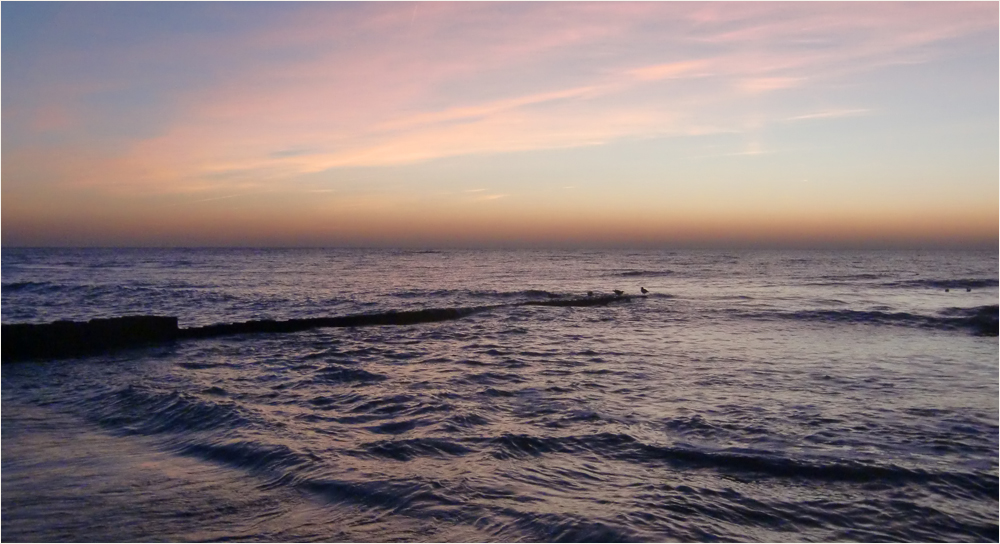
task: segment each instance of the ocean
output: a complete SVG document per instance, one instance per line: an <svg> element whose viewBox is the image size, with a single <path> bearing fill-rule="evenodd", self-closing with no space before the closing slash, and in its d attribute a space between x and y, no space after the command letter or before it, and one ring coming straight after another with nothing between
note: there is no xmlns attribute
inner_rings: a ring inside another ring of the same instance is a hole
<svg viewBox="0 0 1000 544"><path fill-rule="evenodd" d="M257 320L281 320L448 308L473 309L455 320L407 325L331 328L186 339L70 359L5 362L2 366L2 536L5 541L998 541L998 255L996 251L632 251L269 249L3 249L1 322L11 324L138 315L177 316L181 328ZM589 307L533 306L524 302L607 295L624 290L622 299Z"/></svg>

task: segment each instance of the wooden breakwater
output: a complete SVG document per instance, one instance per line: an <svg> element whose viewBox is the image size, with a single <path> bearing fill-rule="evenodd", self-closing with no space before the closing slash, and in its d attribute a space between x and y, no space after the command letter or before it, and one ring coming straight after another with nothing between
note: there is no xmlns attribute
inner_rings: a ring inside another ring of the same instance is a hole
<svg viewBox="0 0 1000 544"><path fill-rule="evenodd" d="M93 319L86 322L60 321L44 324L3 324L0 336L0 356L3 362L20 360L73 357L101 353L115 349L171 341L178 337L178 319L174 317L148 316L126 316L106 319Z"/></svg>
<svg viewBox="0 0 1000 544"><path fill-rule="evenodd" d="M407 325L454 320L478 312L506 306L597 306L630 299L626 296L596 296L583 298L564 298L480 307L428 309L342 316L280 320L259 320L185 328L178 328L178 317L156 316L129 316L89 320L85 322L59 321L43 324L3 324L0 345L0 361L7 362L38 359L68 358L99 354L118 349L159 344L176 340L206 338L242 334L267 333L289 333L318 328L393 325Z"/></svg>

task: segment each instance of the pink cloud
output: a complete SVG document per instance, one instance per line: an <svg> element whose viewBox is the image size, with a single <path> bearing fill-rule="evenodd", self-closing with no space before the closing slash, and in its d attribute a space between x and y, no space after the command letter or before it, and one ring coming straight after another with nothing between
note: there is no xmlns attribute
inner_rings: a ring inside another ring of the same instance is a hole
<svg viewBox="0 0 1000 544"><path fill-rule="evenodd" d="M749 78L740 81L739 87L743 90L754 93L793 88L804 83L804 78L786 77L761 77L757 78Z"/></svg>
<svg viewBox="0 0 1000 544"><path fill-rule="evenodd" d="M102 158L70 178L77 184L174 192L194 192L268 184L331 168L404 164L451 156L599 145L624 138L740 130L742 119L715 115L720 106L740 104L744 94L806 87L818 81L847 77L874 67L936 52L927 47L972 32L996 28L996 5L824 4L602 4L374 4L342 12L309 5L280 18L263 31L223 41L204 38L186 43L156 44L123 53L133 63L170 55L204 55L216 62L237 57L243 61L220 71L210 85L183 90L175 97L177 111L155 136L133 141L125 154ZM35 119L35 130L69 130L77 113L53 106ZM674 90L682 80L701 79L711 90L688 91L666 102L650 89ZM245 61L271 51L295 51L290 59ZM775 112L772 121L788 120L790 113ZM798 47L805 39L825 47Z"/></svg>
<svg viewBox="0 0 1000 544"><path fill-rule="evenodd" d="M831 110L799 115L787 118L786 121L792 121L835 118L844 117L849 117L863 115L870 113L873 110L861 108L857 108L853 109L843 109Z"/></svg>
<svg viewBox="0 0 1000 544"><path fill-rule="evenodd" d="M646 81L669 79L683 77L703 77L712 73L705 70L712 64L706 60L691 60L689 61L676 62L642 67L627 71L639 80Z"/></svg>

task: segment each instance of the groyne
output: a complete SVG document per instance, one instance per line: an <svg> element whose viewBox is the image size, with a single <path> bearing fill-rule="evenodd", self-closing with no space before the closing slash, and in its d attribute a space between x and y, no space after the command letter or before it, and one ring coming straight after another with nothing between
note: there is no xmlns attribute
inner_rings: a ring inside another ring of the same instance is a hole
<svg viewBox="0 0 1000 544"><path fill-rule="evenodd" d="M126 316L106 319L93 319L86 322L60 321L44 324L3 324L0 339L0 360L6 362L22 360L75 357L105 352L115 349L166 342L176 339L179 331L177 317L147 316Z"/></svg>
<svg viewBox="0 0 1000 544"><path fill-rule="evenodd" d="M131 316L95 319L84 322L60 321L44 324L3 324L0 346L0 361L9 362L38 359L68 358L99 354L118 349L159 344L176 340L208 338L231 335L263 333L289 333L318 328L408 325L454 320L479 312L501 307L520 306L543 306L572 307L603 306L613 302L631 300L629 296L595 296L583 298L557 298L540 301L528 301L510 304L461 308L445 308L387 312L341 316L282 320L258 320L185 328L178 328L178 317L158 316Z"/></svg>

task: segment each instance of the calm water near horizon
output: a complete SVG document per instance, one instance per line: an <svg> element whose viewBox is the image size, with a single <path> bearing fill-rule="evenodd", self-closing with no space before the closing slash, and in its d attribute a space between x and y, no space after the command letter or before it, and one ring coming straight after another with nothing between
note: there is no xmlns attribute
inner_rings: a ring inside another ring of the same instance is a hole
<svg viewBox="0 0 1000 544"><path fill-rule="evenodd" d="M414 325L319 329L289 334L254 334L184 341L76 359L2 365L2 533L4 541L266 540L293 541L998 541L998 341L972 326L974 316L998 315L998 254L994 251L449 251L273 249L5 249L2 254L2 322L19 323L145 314L177 316L181 327L262 319L289 319L430 308L493 307L454 321ZM623 290L637 296L644 286L650 295L599 307L516 306L512 303Z"/></svg>

